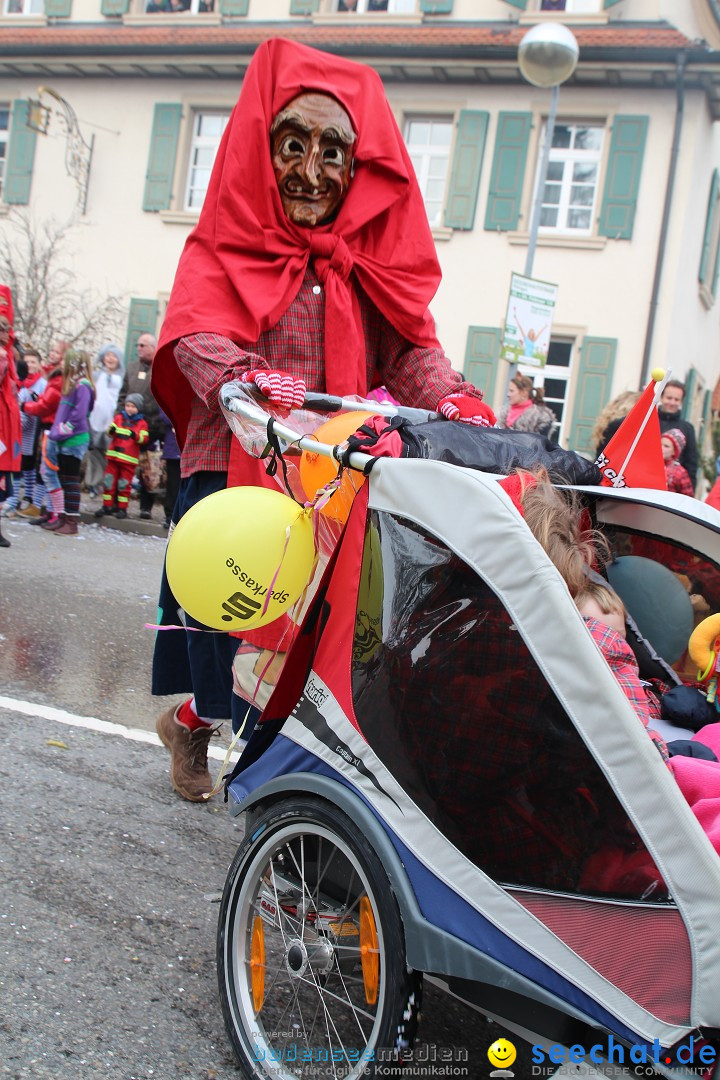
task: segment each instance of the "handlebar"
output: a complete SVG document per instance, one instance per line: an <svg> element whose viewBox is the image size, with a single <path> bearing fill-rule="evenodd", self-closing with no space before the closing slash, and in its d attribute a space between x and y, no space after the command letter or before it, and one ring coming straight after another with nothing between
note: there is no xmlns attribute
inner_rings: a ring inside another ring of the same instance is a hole
<svg viewBox="0 0 720 1080"><path fill-rule="evenodd" d="M221 388L219 398L221 406L228 412L237 414L265 429L271 419L266 412L257 402L268 400L251 384L241 384L237 382L229 382ZM314 436L302 434L283 422L273 418L273 433L280 439L302 450L306 449L337 461L336 447L319 442ZM357 410L360 404L356 401L320 394L308 394L303 407L317 411L340 411ZM355 451L344 464L361 471L374 459L369 455ZM309 402L321 403L326 406L322 410ZM382 415L395 415L395 407L389 414L382 410ZM420 410L409 410L416 413Z"/></svg>

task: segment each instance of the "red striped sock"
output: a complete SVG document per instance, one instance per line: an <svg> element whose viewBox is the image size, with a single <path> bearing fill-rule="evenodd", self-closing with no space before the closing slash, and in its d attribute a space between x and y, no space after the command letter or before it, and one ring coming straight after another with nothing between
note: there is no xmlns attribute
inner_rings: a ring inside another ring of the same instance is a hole
<svg viewBox="0 0 720 1080"><path fill-rule="evenodd" d="M177 709L176 717L177 721L191 731L197 730L199 728L212 726L213 725L200 719L192 708L191 703L192 699L190 699Z"/></svg>

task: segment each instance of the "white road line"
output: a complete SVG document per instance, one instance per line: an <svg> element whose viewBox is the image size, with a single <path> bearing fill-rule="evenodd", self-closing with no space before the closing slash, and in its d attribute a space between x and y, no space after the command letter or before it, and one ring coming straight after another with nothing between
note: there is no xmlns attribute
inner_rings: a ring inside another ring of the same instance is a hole
<svg viewBox="0 0 720 1080"><path fill-rule="evenodd" d="M81 716L56 708L36 703L0 696L0 707L30 717L48 720L74 727L123 737L130 740L157 746L163 745L157 735L152 732L94 718ZM225 759L226 751L222 747L208 746L208 756L221 761ZM233 761L237 760L238 754L233 754L229 760Z"/></svg>

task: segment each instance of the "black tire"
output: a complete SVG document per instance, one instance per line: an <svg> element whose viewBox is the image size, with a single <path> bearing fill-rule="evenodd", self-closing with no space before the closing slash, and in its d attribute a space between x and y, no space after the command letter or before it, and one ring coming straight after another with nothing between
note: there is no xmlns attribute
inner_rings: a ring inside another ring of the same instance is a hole
<svg viewBox="0 0 720 1080"><path fill-rule="evenodd" d="M386 873L363 833L344 813L320 799L300 796L274 804L255 819L229 870L219 914L217 952L219 989L225 1023L237 1060L248 1077L281 1080L310 1077L353 1079L360 1076L389 1075L412 1047L418 1024L422 986L421 975L406 968L403 924Z"/></svg>

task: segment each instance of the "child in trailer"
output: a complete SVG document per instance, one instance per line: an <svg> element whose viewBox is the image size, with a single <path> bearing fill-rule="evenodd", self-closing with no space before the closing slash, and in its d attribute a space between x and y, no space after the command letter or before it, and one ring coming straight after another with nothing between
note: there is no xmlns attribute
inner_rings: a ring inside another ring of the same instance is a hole
<svg viewBox="0 0 720 1080"><path fill-rule="evenodd" d="M126 397L124 408L115 415L113 423L107 429L111 440L108 450L104 485L103 506L94 513L97 519L112 513L117 518L126 518L133 478L139 461L140 449L149 442L149 429L142 412L143 400L141 394L131 394Z"/></svg>
<svg viewBox="0 0 720 1080"><path fill-rule="evenodd" d="M603 584L589 580L575 597L575 602L593 639L607 662L617 682L665 760L670 756L667 745L660 735L649 727L651 721L660 719L660 702L650 688L641 680L637 660L626 640L626 613L624 605L618 594Z"/></svg>
<svg viewBox="0 0 720 1080"><path fill-rule="evenodd" d="M565 580L573 599L588 608L588 591L598 552L605 542L600 534L582 530L580 525L582 510L572 492L562 493L552 486L546 471L536 473L516 473L500 481L533 533ZM673 775L683 795L716 851L720 852L720 724L714 723L703 728L689 741L709 748L715 760L706 760L694 755L689 757L686 749L674 754L672 742L666 765ZM605 850L588 862L585 878L594 880L605 860L606 866L601 877L605 891L612 891L612 882L625 874L624 854L618 851L615 863L610 857L613 853ZM642 721L645 707L633 679L638 667L623 653L617 655L625 664L624 679L620 684ZM604 587L609 597L591 597L600 609L607 632L606 640L611 634L614 646L623 641L620 633L607 626L606 619L616 605L610 587ZM607 644L600 647L617 679L620 666L606 655ZM648 696L648 719L658 716ZM590 621L596 616L588 614Z"/></svg>

